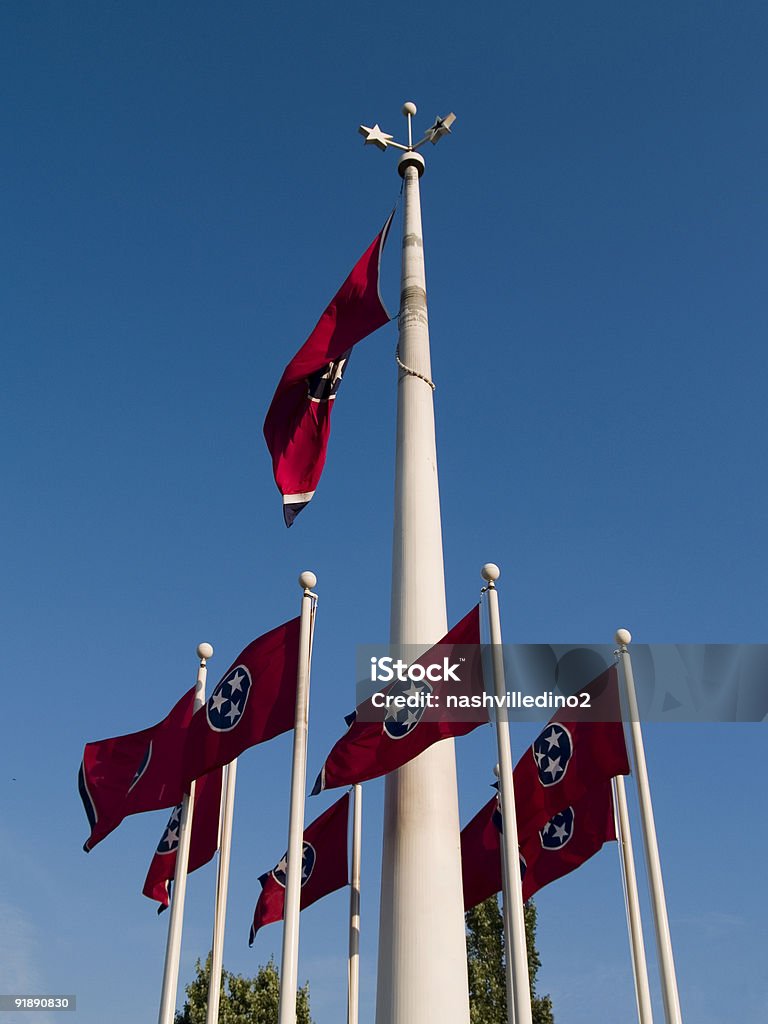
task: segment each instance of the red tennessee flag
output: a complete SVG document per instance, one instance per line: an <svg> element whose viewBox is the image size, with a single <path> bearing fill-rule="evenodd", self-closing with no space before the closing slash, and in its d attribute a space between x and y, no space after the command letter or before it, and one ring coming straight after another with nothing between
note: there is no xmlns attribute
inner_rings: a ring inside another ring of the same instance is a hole
<svg viewBox="0 0 768 1024"><path fill-rule="evenodd" d="M391 214L384 227L361 257L324 312L307 340L285 369L273 398L264 423L264 435L272 460L275 480L283 499L284 522L289 526L311 499L319 482L325 462L332 406L353 346L389 321L390 317L382 302L379 291L379 271L380 257L392 219Z"/></svg>
<svg viewBox="0 0 768 1024"><path fill-rule="evenodd" d="M616 840L611 785L609 780L599 783L578 801L557 813L542 828L522 841L519 850L523 901L529 900L539 889L573 871L597 853L605 842ZM500 814L498 808L498 799L495 795L461 832L462 872L465 911L498 892L502 889Z"/></svg>
<svg viewBox="0 0 768 1024"><path fill-rule="evenodd" d="M299 617L277 627L253 641L245 648L217 685L206 703L194 716L189 726L184 765L184 777L188 782L230 762L250 746L266 741L294 727L299 628Z"/></svg>
<svg viewBox="0 0 768 1024"><path fill-rule="evenodd" d="M219 821L222 779L222 768L218 769L196 780L188 866L188 872L194 871L210 861L218 848ZM181 816L181 803L174 808L150 865L143 888L143 894L161 904L157 913L169 905L169 885L173 881L175 873Z"/></svg>
<svg viewBox="0 0 768 1024"><path fill-rule="evenodd" d="M194 699L194 686L178 702L163 721L152 727L135 733L86 744L78 777L79 791L92 831L84 845L84 850L89 851L119 825L127 815L170 807L181 801L184 790L182 765L187 729L192 718Z"/></svg>
<svg viewBox="0 0 768 1024"><path fill-rule="evenodd" d="M591 696L590 709L582 712L564 708L556 714L521 758L514 770L514 785L520 840L534 833L562 808L575 803L595 786L616 776L630 774L621 715L616 668L613 666L582 690Z"/></svg>
<svg viewBox="0 0 768 1024"><path fill-rule="evenodd" d="M475 606L437 645L413 662L413 666L439 668L432 682L407 679L396 682L358 707L347 732L335 745L326 760L312 792L316 795L323 790L349 785L382 776L400 767L441 739L467 734L486 720L473 712L473 721L467 721L467 712L452 709L447 700L448 696L470 696L482 694L483 688L480 648L479 606ZM381 704L386 697L411 699L413 704L400 707L392 704L388 707ZM440 671L445 678L437 680Z"/></svg>
<svg viewBox="0 0 768 1024"><path fill-rule="evenodd" d="M303 846L300 907L304 909L321 898L347 885L348 879L347 835L348 829L349 794L346 794L304 830ZM258 878L263 888L255 909L249 942L252 946L256 932L265 925L283 919L287 863L286 853L274 869Z"/></svg>

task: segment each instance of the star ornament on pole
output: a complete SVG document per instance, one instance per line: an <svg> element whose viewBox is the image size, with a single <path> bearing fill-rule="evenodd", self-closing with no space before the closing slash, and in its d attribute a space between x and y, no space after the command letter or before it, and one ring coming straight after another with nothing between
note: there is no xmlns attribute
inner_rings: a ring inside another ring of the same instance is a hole
<svg viewBox="0 0 768 1024"><path fill-rule="evenodd" d="M429 128L418 142L414 144L412 138L412 118L417 112L416 105L409 101L402 106L402 114L408 118L408 145L395 142L393 136L383 131L376 122L372 127L360 125L358 131L364 138L365 145L373 145L383 151L391 146L405 152L414 152L427 142L435 144L446 134L450 134L452 125L457 118L452 112L444 117L437 117L433 125Z"/></svg>

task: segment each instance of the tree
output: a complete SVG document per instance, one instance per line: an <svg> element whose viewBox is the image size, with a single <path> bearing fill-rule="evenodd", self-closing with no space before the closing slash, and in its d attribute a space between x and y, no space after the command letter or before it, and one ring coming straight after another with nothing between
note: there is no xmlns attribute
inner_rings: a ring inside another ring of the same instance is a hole
<svg viewBox="0 0 768 1024"><path fill-rule="evenodd" d="M505 949L503 920L497 897L493 896L470 910L465 915L467 930L467 952L469 983L471 1024L504 1024L507 1019L505 964ZM525 907L525 923L533 1024L555 1024L550 996L537 997L536 992L536 979L541 963L535 943L536 921L536 905L530 900Z"/></svg>
<svg viewBox="0 0 768 1024"><path fill-rule="evenodd" d="M279 973L272 957L267 964L260 966L256 975L250 978L223 970L219 1018L219 1024L278 1024ZM205 1024L211 963L210 953L204 965L198 960L195 966L196 978L186 986L186 999L183 1010L175 1014L175 1024ZM297 993L297 1024L312 1024L309 1005L309 987L306 983Z"/></svg>

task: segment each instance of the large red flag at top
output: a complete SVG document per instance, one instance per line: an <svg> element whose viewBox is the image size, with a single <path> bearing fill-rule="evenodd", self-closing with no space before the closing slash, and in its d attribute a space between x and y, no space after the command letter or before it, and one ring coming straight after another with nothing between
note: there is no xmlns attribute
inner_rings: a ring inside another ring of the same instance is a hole
<svg viewBox="0 0 768 1024"><path fill-rule="evenodd" d="M181 801L184 790L182 766L187 727L192 719L195 690L193 686L177 703L164 720L152 727L135 733L86 744L78 777L79 791L92 831L83 847L88 852L118 826L127 815L171 807Z"/></svg>
<svg viewBox="0 0 768 1024"><path fill-rule="evenodd" d="M222 779L222 768L218 769L196 780L188 863L188 872L192 872L210 861L218 848L219 825ZM158 913L169 905L169 887L174 878L180 834L181 814L182 807L179 803L174 809L151 862L143 888L143 895L159 902Z"/></svg>
<svg viewBox="0 0 768 1024"><path fill-rule="evenodd" d="M314 796L323 790L361 782L382 776L400 767L441 739L464 735L488 720L482 711L472 711L473 720L468 720L468 713L452 709L448 701L448 695L469 697L482 695L483 691L480 644L479 606L475 606L440 642L416 660L413 665L424 669L442 666L447 678L419 681L409 679L393 683L389 689L376 694L357 708L347 732L335 745L326 760L312 792ZM412 704L386 706L380 702L388 697L409 699Z"/></svg>
<svg viewBox="0 0 768 1024"><path fill-rule="evenodd" d="M347 833L348 828L349 794L345 795L304 830L303 843L300 908L304 909L324 896L348 885ZM258 878L263 888L255 909L249 942L252 946L256 932L265 925L283 919L287 865L287 853L271 872L267 873Z"/></svg>
<svg viewBox="0 0 768 1024"><path fill-rule="evenodd" d="M272 458L275 481L283 497L284 521L288 527L313 496L323 470L330 431L331 410L352 347L391 319L379 294L379 268L381 252L392 220L391 214L384 227L361 257L324 312L307 340L285 369L273 398L264 423L264 435Z"/></svg>
<svg viewBox="0 0 768 1024"><path fill-rule="evenodd" d="M233 760L249 747L268 740L294 727L300 618L296 617L259 637L245 648L217 685L206 703L193 717L189 726L184 763L184 777L186 781L195 779Z"/></svg>

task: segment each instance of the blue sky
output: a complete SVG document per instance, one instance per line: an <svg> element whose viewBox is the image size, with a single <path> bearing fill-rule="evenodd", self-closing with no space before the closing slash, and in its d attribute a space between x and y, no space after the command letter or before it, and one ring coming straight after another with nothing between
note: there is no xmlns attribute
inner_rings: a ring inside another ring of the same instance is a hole
<svg viewBox="0 0 768 1024"><path fill-rule="evenodd" d="M608 643L620 624L644 642L765 642L765 391L766 141L765 5L563 3L476 6L137 2L9 3L0 10L3 141L3 655L6 684L0 840L0 989L77 993L83 1024L152 1019L158 1005L166 925L139 891L167 814L135 816L87 857L80 849L87 832L74 781L84 742L157 722L194 679L196 643L213 642L212 684L250 638L298 611L297 572L314 569L321 598L313 679L310 776L339 734L354 698L354 646L388 638L395 394L393 324L358 348L336 405L329 463L313 504L286 532L260 429L279 374L398 197L394 155L362 147L360 122L403 134L402 101L418 103L417 128L454 109L454 135L430 152L422 189L449 610L454 621L477 599L481 563L498 561L505 640ZM758 792L766 755L765 725L649 726L647 748L685 1019L703 1024L765 1016L765 818ZM616 852L611 849L539 895L541 982L563 1024L634 1019L633 999ZM285 849L290 744L287 736L240 759L226 966L248 974L281 946L276 925L246 944L259 876ZM338 1020L345 998L346 894L337 894L303 914L300 977L309 979L317 1024ZM382 784L366 786L362 1019L373 1019ZM457 744L463 821L486 801L494 757L491 730L481 729ZM209 948L214 877L212 865L190 878L181 979ZM398 234L385 254L384 299L397 308ZM535 735L530 723L513 731L518 753ZM334 799L331 793L308 804L311 819Z"/></svg>

